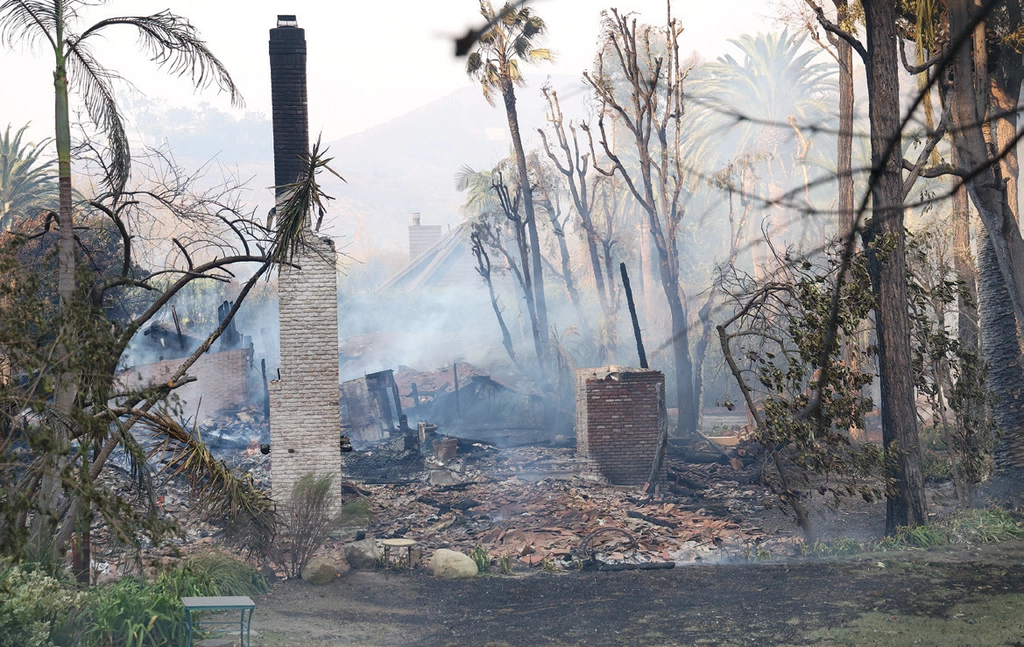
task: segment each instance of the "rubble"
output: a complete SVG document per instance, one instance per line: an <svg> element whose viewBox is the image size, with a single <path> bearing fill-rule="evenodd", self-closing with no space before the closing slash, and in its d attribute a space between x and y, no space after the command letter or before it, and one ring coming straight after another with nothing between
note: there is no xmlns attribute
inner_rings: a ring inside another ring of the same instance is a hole
<svg viewBox="0 0 1024 647"><path fill-rule="evenodd" d="M370 514L329 542L317 555L328 558L337 568L373 568L380 558L377 542L388 537L415 540L425 559L444 549L469 553L479 545L494 559L505 558L521 568L545 566L609 570L663 568L671 564L704 563L746 559L752 554L779 557L798 553L800 540L756 521L766 516L764 501L775 498L758 481L754 448L741 438L732 450L743 459L737 464L694 464L670 458L666 469L667 481L655 501L643 504L637 487L613 487L573 448L542 446L498 447L479 440L437 434L435 426L426 424L350 453L339 453L343 477L341 488L344 504L363 499ZM271 484L271 457L260 450L269 430L259 408L249 407L230 415L200 419L201 436L226 463L251 476L257 486L268 491ZM157 483L157 503L163 513L180 521L180 534L164 547L145 546L144 561L162 561L219 544L220 530L215 524L188 516L189 492L184 480ZM126 558L117 555L101 523L94 530L96 568L116 576L128 570ZM115 469L106 476L123 482L116 486L127 492L133 486L129 472Z"/></svg>
<svg viewBox="0 0 1024 647"><path fill-rule="evenodd" d="M587 463L572 450L561 448L525 447L509 450L462 442L456 459L443 463L435 456L423 457L423 470L416 472L408 461L400 481L387 483L359 483L367 491L373 519L366 533L379 539L403 537L416 540L428 554L443 548L468 552L480 544L493 558L509 556L530 567L547 561L568 568L589 560L601 564L637 564L713 562L744 558L759 547L775 555L796 554L800 541L791 537L773 536L766 530L744 521L769 495L765 488L750 485L737 496L738 478L746 480L750 476L727 465L687 465L673 461L669 467L669 486L687 494L682 497L669 491L657 501L642 506L636 488L614 487L587 471ZM386 443L369 452L379 458L393 451ZM594 540L591 535L609 529L619 530ZM345 469L346 480L356 476ZM463 454L463 443L472 449Z"/></svg>

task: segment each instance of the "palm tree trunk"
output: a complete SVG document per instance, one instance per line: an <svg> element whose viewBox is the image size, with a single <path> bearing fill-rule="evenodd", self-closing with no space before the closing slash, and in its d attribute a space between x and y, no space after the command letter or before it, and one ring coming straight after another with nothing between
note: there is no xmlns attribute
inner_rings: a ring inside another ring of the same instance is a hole
<svg viewBox="0 0 1024 647"><path fill-rule="evenodd" d="M68 100L68 81L63 58L58 55L57 67L54 75L55 95L55 122L56 143L58 158L59 206L58 221L59 229L58 252L58 291L63 309L70 303L75 287L75 264L72 209L73 199L71 177L71 142Z"/></svg>
<svg viewBox="0 0 1024 647"><path fill-rule="evenodd" d="M895 5L889 0L864 0L867 39L869 111L873 168L879 169L877 180L872 187L873 216L864 233L864 245L868 252L868 268L877 301L875 316L878 335L883 443L887 452L895 452L895 464L889 477L895 480L897 492L895 496L887 496L886 532L891 535L901 526L927 524L920 445L918 438L911 358L903 200L899 89Z"/></svg>
<svg viewBox="0 0 1024 647"><path fill-rule="evenodd" d="M513 84L508 80L503 78L501 86L510 134L512 140L522 193L533 271L532 279L534 298L542 352L538 357L541 368L542 375L547 375L547 351L549 343L548 320L545 297L540 245L532 193L527 167L526 159L521 137Z"/></svg>
<svg viewBox="0 0 1024 647"><path fill-rule="evenodd" d="M1014 312L1002 272L999 267L990 237L986 234L979 237L978 264L978 291L981 322L981 350L988 369L988 386L994 397L992 413L1001 430L1001 439L996 449L996 468L1000 469L1024 466L1024 365Z"/></svg>
<svg viewBox="0 0 1024 647"><path fill-rule="evenodd" d="M532 285L531 271L529 265L529 250L528 243L525 237L525 228L521 223L513 222L518 250L520 255L521 277L520 283L522 287L527 306L528 314L530 318L532 335L534 340L535 350L542 374L544 373L546 345L541 334L541 328L538 317L534 291Z"/></svg>
<svg viewBox="0 0 1024 647"><path fill-rule="evenodd" d="M57 42L54 78L55 100L55 139L58 157L59 224L58 253L58 291L64 327L71 327L71 312L75 286L75 257L72 209L71 157L71 143L68 101L68 81L63 50L63 3L56 3ZM51 469L42 479L37 512L32 528L33 540L39 546L50 545L61 486L60 476L66 464L65 456L70 435L61 422L52 426L55 446L49 459ZM54 408L65 415L71 413L76 395L74 372L66 368L57 377L54 394ZM66 367L67 347L62 343L57 352ZM66 335L74 331L64 330Z"/></svg>

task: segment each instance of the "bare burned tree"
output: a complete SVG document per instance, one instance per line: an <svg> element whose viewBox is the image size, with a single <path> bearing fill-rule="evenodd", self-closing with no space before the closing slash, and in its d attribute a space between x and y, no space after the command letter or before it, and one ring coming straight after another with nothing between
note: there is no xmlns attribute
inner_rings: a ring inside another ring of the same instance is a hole
<svg viewBox="0 0 1024 647"><path fill-rule="evenodd" d="M490 258L485 247L485 240L491 241L494 235L489 222L483 221L477 221L473 225L470 237L472 252L477 262L476 271L481 277L487 287L492 307L502 334L502 343L513 363L518 366L519 360L515 352L510 332L505 322L495 291L492 278L492 268ZM497 245L492 241L491 245Z"/></svg>
<svg viewBox="0 0 1024 647"><path fill-rule="evenodd" d="M585 133L589 141L582 147L577 126L570 121L567 132L557 93L554 89L547 85L541 88L550 108L547 117L553 131L559 152L554 151L544 129L539 129L545 153L565 179L565 184L583 231L589 256L590 268L594 278L595 288L603 316L602 328L607 329L614 316L614 275L606 275L606 265L602 265L602 256L610 256L610 248L602 254L603 241L594 220L595 185L600 177L590 172L590 152L593 148L591 133L587 123L581 123L579 129ZM599 352L605 360L610 359L610 350L605 339L600 339Z"/></svg>
<svg viewBox="0 0 1024 647"><path fill-rule="evenodd" d="M599 142L611 165L608 169L595 168L606 175L621 177L644 212L658 255L659 274L669 310L679 415L676 433L683 438L696 439L698 417L689 344L687 303L680 284L678 234L685 212L680 201L688 173L682 157L683 82L687 73L680 57L678 40L683 28L669 11L665 28L661 30L639 24L635 18L613 10L605 14L604 27L605 46L601 48L595 72L584 74L603 106L598 120ZM614 113L629 133L636 165L629 169L612 145L606 126L608 113ZM618 92L610 75L613 69L625 84L626 96Z"/></svg>
<svg viewBox="0 0 1024 647"><path fill-rule="evenodd" d="M561 186L556 180L553 169L542 161L536 153L529 155L529 163L534 176L534 186L537 193L536 205L546 213L558 250L559 268L553 273L561 278L577 316L584 337L589 340L593 339L592 328L582 302L576 280L573 274L570 254L566 238L566 228L571 212L563 212L561 201Z"/></svg>

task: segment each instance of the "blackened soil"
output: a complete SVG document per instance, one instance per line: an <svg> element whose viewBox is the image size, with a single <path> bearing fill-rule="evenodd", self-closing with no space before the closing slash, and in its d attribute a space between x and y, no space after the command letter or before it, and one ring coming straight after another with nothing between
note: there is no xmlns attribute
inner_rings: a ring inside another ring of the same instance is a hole
<svg viewBox="0 0 1024 647"><path fill-rule="evenodd" d="M904 643L895 631L889 644L1014 644L1004 638L1017 630L1004 624L1022 621L1015 614L972 617L970 604L1019 604L1024 592L1024 541L990 546L939 551L907 551L863 556L850 560L801 560L793 562L681 567L667 571L543 574L441 581L420 572L349 572L327 587L312 587L300 582L285 583L261 601L254 622L262 645L383 645L524 647L538 645L800 645L869 644L866 640L842 638L844 628L868 616L894 622L934 623L937 637L921 633ZM950 622L971 623L972 643L943 642Z"/></svg>

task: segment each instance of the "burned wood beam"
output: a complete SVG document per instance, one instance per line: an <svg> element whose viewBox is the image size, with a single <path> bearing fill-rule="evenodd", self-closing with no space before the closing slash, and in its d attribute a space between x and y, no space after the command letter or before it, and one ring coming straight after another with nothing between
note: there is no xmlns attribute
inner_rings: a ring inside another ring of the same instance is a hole
<svg viewBox="0 0 1024 647"><path fill-rule="evenodd" d="M634 300L625 263L620 263L620 269L624 290L626 295L634 333L640 365L640 368L649 368L646 354L643 343Z"/></svg>

